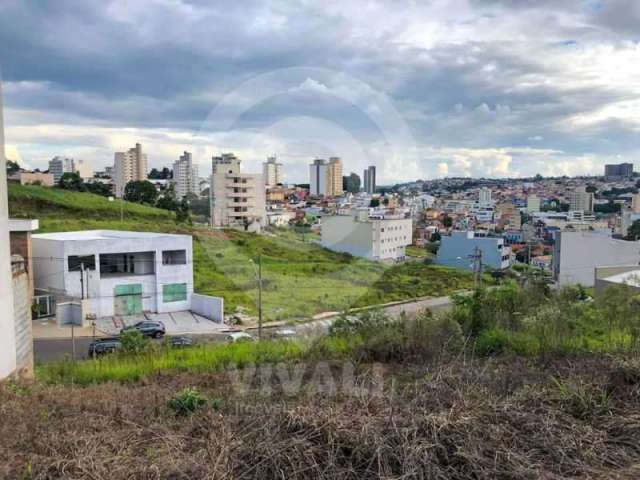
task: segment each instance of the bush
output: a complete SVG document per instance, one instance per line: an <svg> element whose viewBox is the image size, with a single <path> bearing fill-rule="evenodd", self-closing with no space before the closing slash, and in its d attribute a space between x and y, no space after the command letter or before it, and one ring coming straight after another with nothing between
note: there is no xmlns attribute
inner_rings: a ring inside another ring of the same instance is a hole
<svg viewBox="0 0 640 480"><path fill-rule="evenodd" d="M122 352L130 354L139 354L148 351L151 346L150 340L143 335L139 330L127 330L120 335L120 339L122 346Z"/></svg>
<svg viewBox="0 0 640 480"><path fill-rule="evenodd" d="M493 356L503 354L508 348L510 343L508 334L502 330L496 329L490 329L482 332L477 338L475 342L475 351L482 356Z"/></svg>
<svg viewBox="0 0 640 480"><path fill-rule="evenodd" d="M200 408L205 406L208 401L207 397L202 394L195 388L186 388L169 400L169 407L178 415L188 415L193 413Z"/></svg>
<svg viewBox="0 0 640 480"><path fill-rule="evenodd" d="M434 317L428 309L419 313L415 321L410 324L407 339L408 344L407 347L409 353L413 355L425 358L432 358L446 353L451 354L459 352L464 344L464 338L461 327L450 314L446 314Z"/></svg>

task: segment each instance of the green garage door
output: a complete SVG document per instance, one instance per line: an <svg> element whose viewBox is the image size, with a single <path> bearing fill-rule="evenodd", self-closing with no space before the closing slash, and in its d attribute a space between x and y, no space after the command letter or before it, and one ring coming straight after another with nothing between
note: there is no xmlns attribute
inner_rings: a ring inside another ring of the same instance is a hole
<svg viewBox="0 0 640 480"><path fill-rule="evenodd" d="M165 284L162 286L163 290L163 302L166 303L185 301L187 298L187 287L186 283L182 283L178 284Z"/></svg>
<svg viewBox="0 0 640 480"><path fill-rule="evenodd" d="M135 315L143 313L142 298L142 284L131 284L129 285L117 285L114 290L114 315Z"/></svg>

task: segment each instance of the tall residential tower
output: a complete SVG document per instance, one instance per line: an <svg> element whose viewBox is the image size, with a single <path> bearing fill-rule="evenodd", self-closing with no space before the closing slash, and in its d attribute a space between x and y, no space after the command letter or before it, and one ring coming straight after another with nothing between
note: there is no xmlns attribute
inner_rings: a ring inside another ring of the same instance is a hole
<svg viewBox="0 0 640 480"><path fill-rule="evenodd" d="M142 152L142 148L140 143L136 143L136 146L125 152L116 152L114 158L114 178L115 192L116 196L121 198L124 194L125 186L132 181L141 181L147 179L147 155Z"/></svg>
<svg viewBox="0 0 640 480"><path fill-rule="evenodd" d="M198 181L198 174L197 165L194 165L192 159L192 153L185 151L173 165L173 182L175 190L176 199L180 200L181 199L189 194L199 194Z"/></svg>

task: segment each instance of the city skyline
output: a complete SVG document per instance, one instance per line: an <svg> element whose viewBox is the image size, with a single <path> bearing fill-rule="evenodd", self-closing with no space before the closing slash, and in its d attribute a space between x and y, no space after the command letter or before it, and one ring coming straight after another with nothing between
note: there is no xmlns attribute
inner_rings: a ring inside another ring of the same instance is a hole
<svg viewBox="0 0 640 480"><path fill-rule="evenodd" d="M447 176L502 177L600 174L607 163L635 162L640 150L637 144L640 49L634 27L640 18L640 5L629 0L572 2L569 6L546 1L529 6L524 2L458 0L423 4L332 4L322 8L253 2L243 7L228 5L209 6L196 2L158 2L153 10L111 2L89 7L73 2L53 8L34 2L7 3L0 8L0 64L5 82L7 156L31 168L44 168L54 155L88 159L99 170L110 164L113 153L137 142L145 145L151 168L172 164L177 152L190 151L199 163L221 151L234 151L252 171L258 171L266 155L274 151L286 166L289 181L303 183L310 157L342 156L351 170L362 171L369 163L378 165L380 184ZM224 129L207 119L221 103L243 100L241 85L273 72L284 74L263 79L278 94L249 103L233 128ZM391 108L411 135L395 139L393 156L384 147L394 129L376 123L375 112ZM310 66L309 71L287 71L301 65ZM76 40L81 32L87 32L81 45ZM221 31L211 37L211 24Z"/></svg>

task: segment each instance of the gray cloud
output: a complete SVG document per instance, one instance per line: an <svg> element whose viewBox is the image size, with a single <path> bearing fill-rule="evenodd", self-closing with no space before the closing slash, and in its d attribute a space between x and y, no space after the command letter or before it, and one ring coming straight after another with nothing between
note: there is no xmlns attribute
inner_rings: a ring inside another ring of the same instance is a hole
<svg viewBox="0 0 640 480"><path fill-rule="evenodd" d="M347 136L361 146L362 155L352 163L358 166L369 158L389 167L383 170L383 181L395 181L410 175L435 176L442 161L451 163L448 173L503 174L506 155L512 155L508 172L517 175L556 170L582 173L618 156L631 161L640 151L637 140L640 118L631 112L640 95L640 74L633 67L640 59L636 30L640 9L633 0L568 2L504 0L437 0L427 3L330 2L316 5L301 1L210 1L88 2L67 0L52 2L7 0L0 4L0 64L5 82L8 142L26 162L42 167L47 158L60 153L90 155L98 165L112 161L112 148L127 148L118 142L143 137L153 165L167 164L201 134L206 135L207 155L221 148L242 151L252 166L273 150L297 165L290 170L304 176L304 165L315 152L334 151ZM246 103L231 132L200 131L212 111L248 80L273 71L299 66L320 67L336 73L325 78L311 76L302 90L286 89L252 104L252 97L233 99ZM398 169L398 159L385 146L385 131L373 120L383 101L375 92L387 95L411 133L397 149L408 167ZM315 118L316 122L300 122L301 128L275 128L288 118ZM359 78L367 88L347 93L346 78ZM346 135L333 146L329 135L316 135L317 128Z"/></svg>

